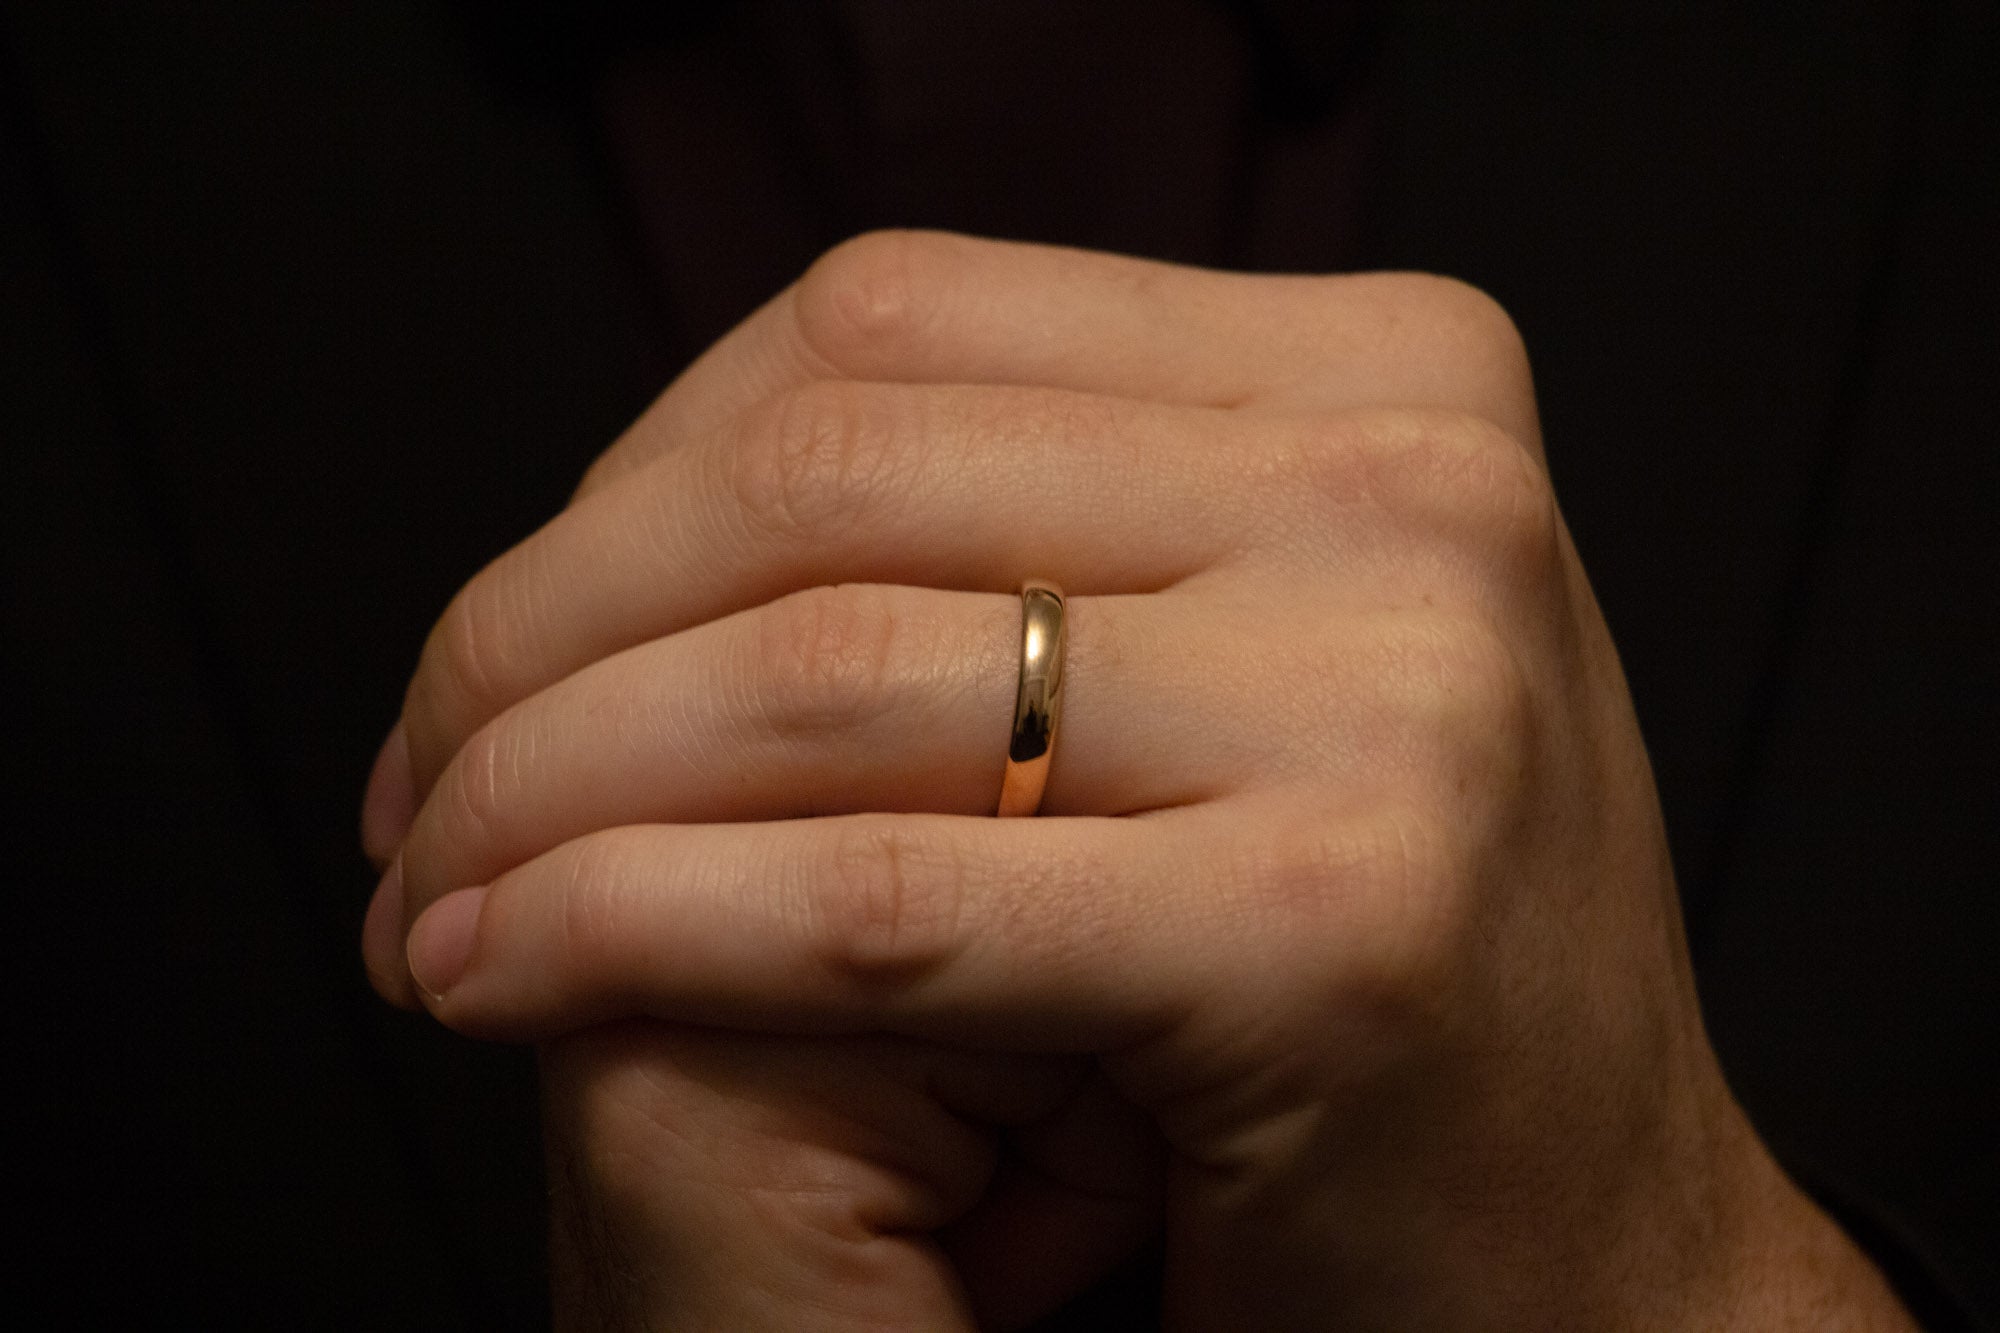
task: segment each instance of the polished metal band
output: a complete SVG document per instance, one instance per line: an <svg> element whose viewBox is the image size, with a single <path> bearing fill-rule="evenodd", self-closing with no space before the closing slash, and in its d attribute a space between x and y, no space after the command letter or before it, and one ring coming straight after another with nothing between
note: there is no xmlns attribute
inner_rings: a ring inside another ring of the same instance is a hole
<svg viewBox="0 0 2000 1333"><path fill-rule="evenodd" d="M1060 588L1046 580L1028 580L1022 587L1022 654L1014 718L998 811L999 817L1033 816L1039 808L1047 781L1061 710L1065 644L1065 601Z"/></svg>

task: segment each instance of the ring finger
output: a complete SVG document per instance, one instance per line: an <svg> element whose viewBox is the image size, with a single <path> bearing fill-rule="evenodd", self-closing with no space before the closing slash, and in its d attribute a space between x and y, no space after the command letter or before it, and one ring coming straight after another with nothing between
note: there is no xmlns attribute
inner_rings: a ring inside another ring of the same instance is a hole
<svg viewBox="0 0 2000 1333"><path fill-rule="evenodd" d="M602 829L627 825L744 822L861 811L990 814L1001 786L1021 643L1021 604L1013 597L880 585L843 585L811 590L617 654L536 695L486 726L453 758L416 820L402 853L406 923L451 890L484 883L566 841ZM1204 687L1219 673L1242 672L1258 657L1255 613L1223 597L1187 590L1165 595L1070 598L1063 727L1042 808L1049 814L1118 815L1199 802L1246 784L1258 764L1282 745L1274 716L1235 717L1235 695Z"/></svg>

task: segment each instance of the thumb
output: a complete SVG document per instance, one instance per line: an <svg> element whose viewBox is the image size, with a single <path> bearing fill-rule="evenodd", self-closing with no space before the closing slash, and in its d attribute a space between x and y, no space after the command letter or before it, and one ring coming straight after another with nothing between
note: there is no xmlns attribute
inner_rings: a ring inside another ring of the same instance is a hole
<svg viewBox="0 0 2000 1333"><path fill-rule="evenodd" d="M1106 1161L1138 1161L1130 1151L1092 1152L1083 1140L1113 1126L1085 1061L967 1053L898 1037L780 1037L634 1022L579 1033L543 1047L555 1299L560 1327L895 1328L952 1330L1015 1325L1054 1308L1117 1261L1156 1224L1157 1208L1124 1203L1096 1185L1079 1204L1039 1168L1024 1189L1021 1166L1001 1144L1014 1127L1034 1126L1044 1164L1086 1155L1102 1180ZM1048 1255L1057 1239L1071 1247L1063 1272L1009 1273L1011 1256ZM1108 1223L1097 1233L1115 1248L1099 1258L1065 1235L1086 1214Z"/></svg>

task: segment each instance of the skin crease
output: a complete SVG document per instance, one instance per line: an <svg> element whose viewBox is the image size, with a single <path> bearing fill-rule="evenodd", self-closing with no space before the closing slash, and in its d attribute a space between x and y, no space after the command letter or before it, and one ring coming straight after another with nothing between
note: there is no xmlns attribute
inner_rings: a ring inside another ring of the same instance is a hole
<svg viewBox="0 0 2000 1333"><path fill-rule="evenodd" d="M570 508L467 585L433 631L364 805L364 844L388 869L362 934L376 988L471 1035L542 1041L557 1314L567 1328L1016 1328L1053 1309L1164 1229L1173 1328L1913 1328L1871 1266L1777 1169L1729 1093L1702 1029L1653 782L1615 653L1549 489L1524 352L1503 312L1469 287L1427 276L1249 277L939 234L884 233L841 246L694 364L589 472ZM1018 649L1018 584L1050 576L1070 592L1067 702L1041 818L993 821Z"/></svg>

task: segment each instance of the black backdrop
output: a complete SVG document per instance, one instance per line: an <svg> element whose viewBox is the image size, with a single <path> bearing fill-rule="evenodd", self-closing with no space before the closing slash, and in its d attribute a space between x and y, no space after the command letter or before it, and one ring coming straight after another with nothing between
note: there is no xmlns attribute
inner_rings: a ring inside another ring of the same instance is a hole
<svg viewBox="0 0 2000 1333"><path fill-rule="evenodd" d="M560 5L31 3L0 17L0 496L0 678L9 707L11 1100L23 1108L8 1174L27 1306L73 1323L211 1321L380 1328L533 1326L543 1320L538 1154L528 1058L456 1040L369 998L353 942L370 880L352 835L357 791L427 622L463 577L558 506L581 467L691 354L835 240L869 225L930 224L1253 268L1424 267L1472 279L1514 311L1535 358L1557 487L1625 657L1669 815L1711 1026L1739 1094L1788 1164L1905 1235L1977 1309L2000 1312L1996 768L1996 263L2000 40L1989 4L1337 6L1289 3Z"/></svg>

